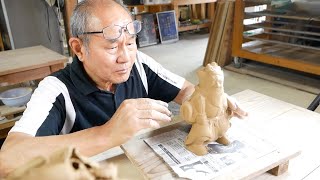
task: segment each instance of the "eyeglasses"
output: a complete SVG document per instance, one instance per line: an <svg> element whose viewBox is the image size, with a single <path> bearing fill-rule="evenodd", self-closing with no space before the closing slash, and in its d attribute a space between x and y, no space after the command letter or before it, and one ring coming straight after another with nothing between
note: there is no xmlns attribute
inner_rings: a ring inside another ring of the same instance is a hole
<svg viewBox="0 0 320 180"><path fill-rule="evenodd" d="M87 32L81 33L84 34L92 34L103 33L104 38L108 40L115 40L119 38L122 34L122 29L124 29L128 34L132 35L136 35L141 31L142 25L141 21L135 20L131 22L130 22L124 26L116 25L114 25L108 26L102 29L102 31Z"/></svg>

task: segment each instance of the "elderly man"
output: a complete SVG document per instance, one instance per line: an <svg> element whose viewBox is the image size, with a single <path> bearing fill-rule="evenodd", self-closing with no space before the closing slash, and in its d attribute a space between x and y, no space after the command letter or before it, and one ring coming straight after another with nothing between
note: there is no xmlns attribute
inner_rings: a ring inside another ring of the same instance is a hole
<svg viewBox="0 0 320 180"><path fill-rule="evenodd" d="M145 128L159 128L159 123L170 121L170 113L167 102L174 101L180 104L190 96L194 90L194 86L189 82L165 69L150 57L137 50L136 41L136 35L141 31L141 22L132 19L131 15L120 2L109 0L85 0L78 4L71 19L71 29L73 37L69 39L69 44L76 55L71 65L45 78L35 91L22 117L11 130L1 150L0 157L0 171L3 176L18 166L35 156L48 154L66 146L74 146L84 155L91 156L126 142L138 131ZM245 112L237 111L237 115L244 116ZM230 103L231 109L235 109L236 103Z"/></svg>

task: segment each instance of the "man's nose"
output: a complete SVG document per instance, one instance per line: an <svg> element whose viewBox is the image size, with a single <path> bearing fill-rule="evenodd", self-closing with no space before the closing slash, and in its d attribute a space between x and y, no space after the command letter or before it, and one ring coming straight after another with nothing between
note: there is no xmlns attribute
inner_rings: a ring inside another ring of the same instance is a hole
<svg viewBox="0 0 320 180"><path fill-rule="evenodd" d="M125 44L126 43L122 43L119 49L119 55L117 61L117 63L125 63L129 61L130 61L130 56L129 51Z"/></svg>

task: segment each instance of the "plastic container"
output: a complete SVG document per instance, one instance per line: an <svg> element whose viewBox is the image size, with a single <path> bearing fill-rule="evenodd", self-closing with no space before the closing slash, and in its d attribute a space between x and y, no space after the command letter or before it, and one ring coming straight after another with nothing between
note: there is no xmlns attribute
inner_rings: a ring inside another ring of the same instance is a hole
<svg viewBox="0 0 320 180"><path fill-rule="evenodd" d="M17 107L26 105L29 101L31 97L32 93L32 88L28 87L19 87L21 88L16 88L5 91L0 94L0 98L5 105L13 107Z"/></svg>

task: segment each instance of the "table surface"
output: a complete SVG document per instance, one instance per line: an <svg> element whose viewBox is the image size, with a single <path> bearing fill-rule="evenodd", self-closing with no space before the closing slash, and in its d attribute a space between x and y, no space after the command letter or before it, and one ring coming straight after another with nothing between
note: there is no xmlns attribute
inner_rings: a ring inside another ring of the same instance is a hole
<svg viewBox="0 0 320 180"><path fill-rule="evenodd" d="M0 76L28 70L49 66L57 64L64 63L67 61L67 57L64 56L56 52L42 46L34 46L32 47L24 48L12 50L4 51L0 52Z"/></svg>
<svg viewBox="0 0 320 180"><path fill-rule="evenodd" d="M265 173L253 179L304 179L302 178L311 179L320 176L320 155L317 153L320 152L320 146L316 145L317 141L320 136L320 114L308 110L273 98L250 90L246 90L234 95L244 108L248 110L250 114L248 118L244 119L243 122L249 127L262 134L277 147L288 147L301 150L301 154L293 159L289 160L289 171L279 176L275 176ZM150 154L143 153L146 147L143 143L136 143L143 138L152 136L154 133L151 132L137 137L122 146L127 156L132 162L136 166L140 169L143 175L144 171L141 167L155 168L154 173L155 171L154 177L160 177L163 175L158 168L162 168L165 166L150 167L154 164L164 164L162 160L150 158L145 158L148 156L154 156L152 151L149 147ZM148 161L143 161L140 159L145 159ZM136 163L140 161L140 165Z"/></svg>

